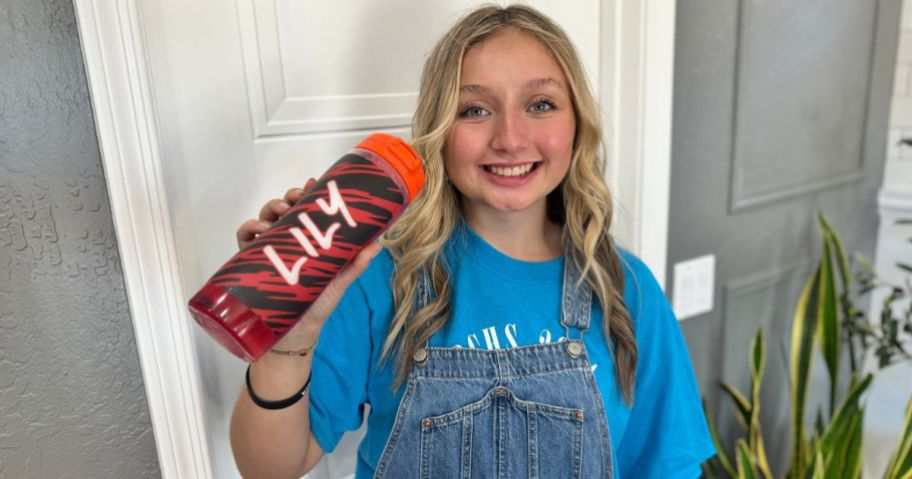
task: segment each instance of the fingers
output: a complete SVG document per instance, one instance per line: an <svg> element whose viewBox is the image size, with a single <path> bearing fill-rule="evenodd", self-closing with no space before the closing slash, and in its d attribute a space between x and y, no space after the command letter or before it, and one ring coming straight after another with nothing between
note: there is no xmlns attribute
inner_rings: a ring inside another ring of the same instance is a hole
<svg viewBox="0 0 912 479"><path fill-rule="evenodd" d="M289 204L294 205L304 197L305 192L309 190L316 184L316 179L310 178L305 184L303 188L292 188L287 191L283 199Z"/></svg>
<svg viewBox="0 0 912 479"><path fill-rule="evenodd" d="M273 199L264 204L258 215L259 220L253 219L245 221L237 230L236 235L239 247L243 249L260 234L270 227L273 223L286 213L290 208L304 197L306 191L310 189L317 181L312 178L307 181L304 188L292 188L286 191L285 195L280 199Z"/></svg>
<svg viewBox="0 0 912 479"><path fill-rule="evenodd" d="M282 199L274 199L267 202L260 211L259 218L263 221L274 222L286 212L293 205L300 201L304 196L306 191L310 189L316 182L312 177L305 185L303 189L298 187L288 189Z"/></svg>
<svg viewBox="0 0 912 479"><path fill-rule="evenodd" d="M263 222L253 219L251 219L244 222L238 229L236 233L236 238L240 249L242 249L249 245L257 236L267 230L272 224Z"/></svg>
<svg viewBox="0 0 912 479"><path fill-rule="evenodd" d="M261 209L259 213L259 219L264 222L273 223L290 208L290 204L281 199L271 199Z"/></svg>
<svg viewBox="0 0 912 479"><path fill-rule="evenodd" d="M294 205L303 198L305 190L309 188L305 187L304 189L295 187L288 190L285 194L283 198L284 202L290 205Z"/></svg>

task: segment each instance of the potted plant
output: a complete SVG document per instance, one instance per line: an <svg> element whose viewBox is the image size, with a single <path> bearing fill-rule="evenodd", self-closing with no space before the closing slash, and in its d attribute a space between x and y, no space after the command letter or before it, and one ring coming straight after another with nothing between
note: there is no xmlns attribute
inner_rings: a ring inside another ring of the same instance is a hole
<svg viewBox="0 0 912 479"><path fill-rule="evenodd" d="M896 362L912 359L909 348L912 337L912 305L898 311L894 306L912 298L912 284L907 280L904 286L890 284L880 279L870 262L856 254L858 270L853 277L840 235L821 213L817 215L822 239L822 249L817 268L805 284L795 309L789 349L789 377L791 416L791 458L785 478L855 478L860 476L862 464L862 437L865 409L865 396L877 371ZM758 331L752 342L749 356L751 379L749 396L725 382L722 387L734 404L738 422L743 426L746 437L737 439L732 458L726 453L708 410L707 415L718 455L703 466L706 477L757 478L773 479L760 424L760 388L765 365L766 347L762 331ZM807 427L807 400L812 362L818 346L824 361L829 379L829 415L818 409L813 427ZM912 397L906 408L900 436L884 476L888 479L912 479ZM857 303L876 290L885 290L879 321L875 324ZM841 358L846 354L849 360L848 388L840 389ZM912 266L900 262L899 267L912 274ZM865 360L873 356L877 362Z"/></svg>

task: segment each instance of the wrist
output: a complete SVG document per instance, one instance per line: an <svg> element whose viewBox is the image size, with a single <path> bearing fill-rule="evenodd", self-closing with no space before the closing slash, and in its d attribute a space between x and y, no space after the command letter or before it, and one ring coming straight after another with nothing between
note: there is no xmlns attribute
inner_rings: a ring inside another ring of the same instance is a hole
<svg viewBox="0 0 912 479"><path fill-rule="evenodd" d="M250 384L260 398L267 400L276 400L288 397L296 391L300 389L302 384L310 377L311 369L311 356L303 357L285 356L267 353L257 361L250 364L248 372Z"/></svg>
<svg viewBox="0 0 912 479"><path fill-rule="evenodd" d="M312 346L317 343L322 330L322 326L305 325L300 323L294 326L292 331L280 339L272 348L279 350L298 350Z"/></svg>

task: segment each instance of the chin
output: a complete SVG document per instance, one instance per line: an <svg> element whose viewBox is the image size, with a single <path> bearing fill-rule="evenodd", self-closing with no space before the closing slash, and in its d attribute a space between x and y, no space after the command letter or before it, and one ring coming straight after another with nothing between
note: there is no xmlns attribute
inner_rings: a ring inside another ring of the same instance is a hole
<svg viewBox="0 0 912 479"><path fill-rule="evenodd" d="M494 210L505 213L514 213L528 210L534 207L536 202L532 201L514 201L493 202L488 205Z"/></svg>

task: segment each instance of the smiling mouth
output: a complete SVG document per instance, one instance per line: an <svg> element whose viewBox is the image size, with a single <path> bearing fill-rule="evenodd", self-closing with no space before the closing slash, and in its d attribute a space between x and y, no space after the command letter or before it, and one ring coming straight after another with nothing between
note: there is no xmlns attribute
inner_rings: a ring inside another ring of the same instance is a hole
<svg viewBox="0 0 912 479"><path fill-rule="evenodd" d="M520 177L528 174L539 166L542 162L535 162L511 167L504 167L489 165L483 165L484 170L497 176L510 177Z"/></svg>

